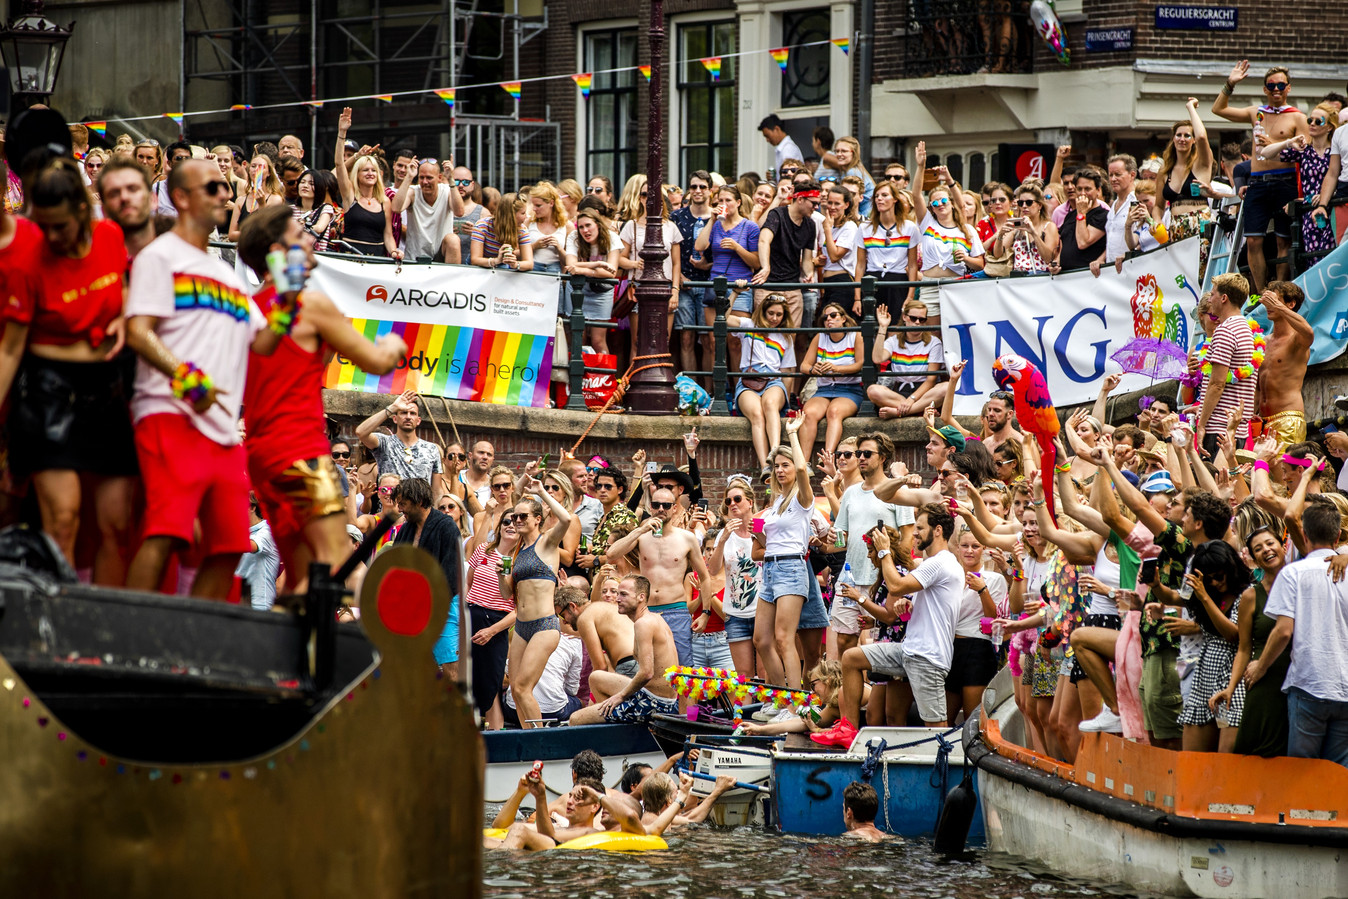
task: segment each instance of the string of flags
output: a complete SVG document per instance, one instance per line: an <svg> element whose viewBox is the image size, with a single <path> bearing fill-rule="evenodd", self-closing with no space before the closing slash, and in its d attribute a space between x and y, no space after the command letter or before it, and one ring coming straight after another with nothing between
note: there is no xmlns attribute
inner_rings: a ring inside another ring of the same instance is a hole
<svg viewBox="0 0 1348 899"><path fill-rule="evenodd" d="M431 93L454 110L458 91L498 86L516 101L520 100L525 84L568 78L574 82L582 97L588 99L594 86L595 76L620 74L636 68L648 83L653 75L651 65L637 65L563 75L548 75L513 81L460 85L456 87L351 96L321 100L309 100L258 105L238 103L225 108L191 111L169 112L153 115L119 117L117 121L126 122L147 121L169 117L181 130L185 117L219 115L230 112L259 111L303 106L320 108L327 104L348 104L355 101L370 100L392 103L398 98L408 98ZM674 65L695 61L701 64L714 82L719 82L725 60L768 53L782 73L786 72L791 53L806 48L833 45L849 56L851 43L850 38L835 38L764 50L753 50L678 61ZM106 136L108 120L82 122L101 139Z"/></svg>

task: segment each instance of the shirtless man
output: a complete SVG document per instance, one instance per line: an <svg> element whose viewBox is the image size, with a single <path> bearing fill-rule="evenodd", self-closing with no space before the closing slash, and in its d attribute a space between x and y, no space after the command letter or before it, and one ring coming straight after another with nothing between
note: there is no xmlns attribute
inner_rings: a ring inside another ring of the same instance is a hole
<svg viewBox="0 0 1348 899"><path fill-rule="evenodd" d="M1265 234L1271 220L1276 234L1279 258L1287 256L1291 234L1291 218L1284 209L1297 195L1298 182L1295 166L1278 159L1265 160L1256 153L1251 157L1251 178L1244 200L1244 227L1249 264L1255 290L1262 292L1268 280L1263 240L1257 238ZM1248 76L1249 62L1241 59L1232 69L1225 85L1211 107L1212 113L1230 121L1253 126L1255 150L1268 144L1288 140L1298 135L1310 138L1306 114L1287 103L1290 87L1290 76L1286 67L1275 66L1267 70L1263 78L1264 105L1230 107L1229 101L1237 84ZM1278 266L1277 278L1290 278L1289 266L1284 263Z"/></svg>
<svg viewBox="0 0 1348 899"><path fill-rule="evenodd" d="M598 703L572 714L570 725L612 722L647 723L653 714L678 714L678 705L672 685L661 676L662 672L679 663L673 636L663 618L648 611L648 600L652 592L651 582L643 576L633 575L621 580L618 591L618 609L634 623L634 652L638 665L637 673L628 678L614 672L596 671L591 674L590 686Z"/></svg>
<svg viewBox="0 0 1348 899"><path fill-rule="evenodd" d="M684 586L684 578L690 570L697 575L699 583L708 583L710 579L697 537L690 531L669 524L678 508L677 496L669 489L657 488L652 495L650 516L624 537L610 545L605 557L617 560L637 546L639 550L641 573L651 583L650 610L661 616L668 624L677 648L678 664L684 666L692 665L691 617L688 607L688 596Z"/></svg>
<svg viewBox="0 0 1348 899"><path fill-rule="evenodd" d="M868 784L853 780L844 790L843 797L844 809L843 813L845 829L843 836L877 844L890 836L874 826L874 819L879 809L879 800L876 790Z"/></svg>
<svg viewBox="0 0 1348 899"><path fill-rule="evenodd" d="M1263 291L1259 301L1267 312L1272 327L1268 335L1264 362L1260 369L1257 388L1258 408L1264 423L1264 433L1277 437L1280 453L1289 445L1306 441L1306 426L1302 388L1314 335L1313 327L1297 312L1304 301L1304 292L1295 284L1284 281L1272 281Z"/></svg>
<svg viewBox="0 0 1348 899"><path fill-rule="evenodd" d="M655 772L643 782L640 791L644 810L642 821L648 832L658 835L670 827L704 822L720 796L734 788L735 779L727 774L718 776L710 794L685 815L680 812L690 799L693 777L681 771L676 785L672 775L666 772Z"/></svg>
<svg viewBox="0 0 1348 899"><path fill-rule="evenodd" d="M581 638L594 672L615 672L621 676L630 678L639 668L634 655L634 628L631 620L622 614L615 603L590 601L588 594L583 594L575 602L571 602L559 610L559 615Z"/></svg>
<svg viewBox="0 0 1348 899"><path fill-rule="evenodd" d="M569 840L608 829L617 829L643 835L647 832L629 803L610 800L601 782L588 778L580 780L566 796L561 813L567 823L562 827L556 827L550 814L536 815L534 822L514 821L521 800L527 795L533 795L537 809L546 807L546 791L541 779L529 773L522 777L514 793L493 821L493 828L509 827L505 838L484 837L484 848L521 849L532 851L550 849ZM595 819L602 809L605 819L617 827L597 826Z"/></svg>

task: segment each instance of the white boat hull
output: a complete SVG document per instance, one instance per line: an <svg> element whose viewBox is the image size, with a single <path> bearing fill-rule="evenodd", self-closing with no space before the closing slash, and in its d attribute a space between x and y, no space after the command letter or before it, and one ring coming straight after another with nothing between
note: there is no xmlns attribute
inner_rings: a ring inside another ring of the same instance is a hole
<svg viewBox="0 0 1348 899"><path fill-rule="evenodd" d="M1348 896L1348 860L1341 860L1342 850L1255 842L1182 839L1137 827L1082 809L981 769L978 777L988 848L1040 863L1046 867L1096 881L1125 884L1135 890L1172 895L1236 899L1262 897L1306 899Z"/></svg>
<svg viewBox="0 0 1348 899"><path fill-rule="evenodd" d="M768 788L772 770L771 753L765 750L738 749L734 747L716 748L702 747L695 767L698 773L712 777L728 775L740 782ZM765 826L770 798L769 793L735 787L723 794L710 814L710 821L723 826ZM706 797L714 787L713 781L696 779L691 790L696 795Z"/></svg>

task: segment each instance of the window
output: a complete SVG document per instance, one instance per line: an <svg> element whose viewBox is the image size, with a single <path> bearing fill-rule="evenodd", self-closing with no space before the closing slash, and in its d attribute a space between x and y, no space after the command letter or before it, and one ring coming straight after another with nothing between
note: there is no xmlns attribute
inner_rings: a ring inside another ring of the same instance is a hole
<svg viewBox="0 0 1348 899"><path fill-rule="evenodd" d="M988 181L985 165L985 158L982 153L977 152L970 154L969 161L969 183L970 189L978 190Z"/></svg>
<svg viewBox="0 0 1348 899"><path fill-rule="evenodd" d="M781 107L786 108L825 105L829 104L830 51L834 48L826 42L832 37L830 15L827 9L783 13L782 19L783 36L782 45L791 48L785 70L782 74Z"/></svg>
<svg viewBox="0 0 1348 899"><path fill-rule="evenodd" d="M736 25L734 21L698 23L680 26L678 36L677 90L680 96L680 182L686 180L687 173L699 169L729 173L735 170L735 130L734 99L738 59L733 57L736 45ZM715 81L700 59L721 56L719 79Z"/></svg>
<svg viewBox="0 0 1348 899"><path fill-rule="evenodd" d="M609 177L615 185L622 185L636 170L636 150L638 141L637 104L637 37L635 29L586 32L584 42L584 70L594 72L590 98L578 101L584 104L586 123L586 170L578 176L584 179L601 174Z"/></svg>

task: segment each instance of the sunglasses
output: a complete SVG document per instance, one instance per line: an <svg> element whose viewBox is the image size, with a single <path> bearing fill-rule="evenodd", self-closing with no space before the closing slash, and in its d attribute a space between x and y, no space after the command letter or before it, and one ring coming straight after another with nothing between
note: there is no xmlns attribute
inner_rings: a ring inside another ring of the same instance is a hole
<svg viewBox="0 0 1348 899"><path fill-rule="evenodd" d="M690 184L688 188L689 192L700 190L705 190L709 189L709 185L699 184Z"/></svg>
<svg viewBox="0 0 1348 899"><path fill-rule="evenodd" d="M1037 201L1033 199L1019 199L1015 201L1018 207L1027 208L1035 205Z"/></svg>
<svg viewBox="0 0 1348 899"><path fill-rule="evenodd" d="M349 451L344 452L338 451L333 451L330 456L334 459L349 459L351 456L351 452Z"/></svg>
<svg viewBox="0 0 1348 899"><path fill-rule="evenodd" d="M530 518L530 513L515 513L507 517L511 522L517 525L525 522Z"/></svg>
<svg viewBox="0 0 1348 899"><path fill-rule="evenodd" d="M504 483L502 484L495 484L491 485L491 490L508 490L512 488L512 483Z"/></svg>
<svg viewBox="0 0 1348 899"><path fill-rule="evenodd" d="M990 197L984 202L988 204L997 203L1005 203L1010 202L1009 198L1005 197Z"/></svg>
<svg viewBox="0 0 1348 899"><path fill-rule="evenodd" d="M595 490L611 490L616 489L616 483L607 483L597 482L593 485Z"/></svg>
<svg viewBox="0 0 1348 899"><path fill-rule="evenodd" d="M1322 117L1308 119L1308 125L1322 126L1327 124L1327 119Z"/></svg>
<svg viewBox="0 0 1348 899"><path fill-rule="evenodd" d="M876 455L876 451L866 450L857 450L856 454L858 458L864 461L869 459Z"/></svg>
<svg viewBox="0 0 1348 899"><path fill-rule="evenodd" d="M951 201L947 198L942 198L930 201L929 205L936 208L949 204Z"/></svg>
<svg viewBox="0 0 1348 899"><path fill-rule="evenodd" d="M1011 459L994 460L994 465L1014 465L1017 461L1013 458L1009 458Z"/></svg>
<svg viewBox="0 0 1348 899"><path fill-rule="evenodd" d="M392 487L384 486L380 486L378 489L378 493L381 495L387 496L392 494L396 488Z"/></svg>
<svg viewBox="0 0 1348 899"><path fill-rule="evenodd" d="M834 318L843 318L843 313L836 311L829 311L822 316L823 320L828 320Z"/></svg>
<svg viewBox="0 0 1348 899"><path fill-rule="evenodd" d="M543 486L546 492L560 492L562 488L558 485L554 484L547 484Z"/></svg>
<svg viewBox="0 0 1348 899"><path fill-rule="evenodd" d="M458 461L466 461L467 457L466 453L446 453L446 458Z"/></svg>
<svg viewBox="0 0 1348 899"><path fill-rule="evenodd" d="M796 167L785 167L781 169L781 174L785 177L789 177L798 173L800 169Z"/></svg>
<svg viewBox="0 0 1348 899"><path fill-rule="evenodd" d="M454 184L461 187L464 186L468 186L473 183L473 179L454 179Z"/></svg>
<svg viewBox="0 0 1348 899"><path fill-rule="evenodd" d="M926 323L928 319L924 316L920 317L912 315L906 315L906 319L911 323L919 325Z"/></svg>
<svg viewBox="0 0 1348 899"><path fill-rule="evenodd" d="M198 186L201 189L208 195L212 196L224 193L228 193L230 189L228 184L222 180L212 180Z"/></svg>
<svg viewBox="0 0 1348 899"><path fill-rule="evenodd" d="M671 510L675 504L671 502L656 502L652 501L650 505L653 510L658 511Z"/></svg>
<svg viewBox="0 0 1348 899"><path fill-rule="evenodd" d="M608 466L591 466L586 469L588 473L592 474L597 474L604 471Z"/></svg>
<svg viewBox="0 0 1348 899"><path fill-rule="evenodd" d="M907 174L896 174L888 176L889 180L907 182L911 179Z"/></svg>
<svg viewBox="0 0 1348 899"><path fill-rule="evenodd" d="M596 194L604 192L604 187L587 187L585 192L588 194Z"/></svg>
<svg viewBox="0 0 1348 899"><path fill-rule="evenodd" d="M1265 82L1265 88L1271 92L1277 92L1284 91L1289 87L1289 83Z"/></svg>
<svg viewBox="0 0 1348 899"><path fill-rule="evenodd" d="M158 141L153 139L143 139L136 144L137 147L147 146L152 147L159 147L160 145Z"/></svg>
<svg viewBox="0 0 1348 899"><path fill-rule="evenodd" d="M945 478L957 476L960 473L956 470L950 470L942 469L940 472L940 477Z"/></svg>
<svg viewBox="0 0 1348 899"><path fill-rule="evenodd" d="M743 502L747 499L744 495L733 495L727 496L726 501L727 505Z"/></svg>
<svg viewBox="0 0 1348 899"><path fill-rule="evenodd" d="M990 392L990 399L997 399L1007 401L1014 401L1014 395L1010 392L1001 390Z"/></svg>
<svg viewBox="0 0 1348 899"><path fill-rule="evenodd" d="M822 183L838 183L840 179L836 176L830 175L826 175L817 179Z"/></svg>
<svg viewBox="0 0 1348 899"><path fill-rule="evenodd" d="M836 459L845 461L853 458L857 454L853 451L836 451L834 455Z"/></svg>

